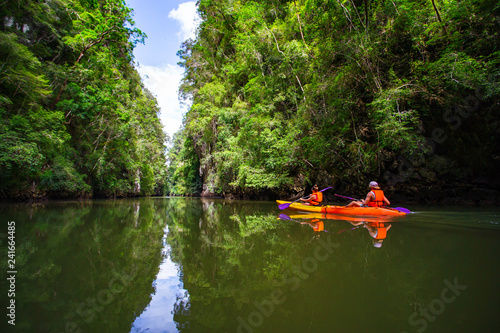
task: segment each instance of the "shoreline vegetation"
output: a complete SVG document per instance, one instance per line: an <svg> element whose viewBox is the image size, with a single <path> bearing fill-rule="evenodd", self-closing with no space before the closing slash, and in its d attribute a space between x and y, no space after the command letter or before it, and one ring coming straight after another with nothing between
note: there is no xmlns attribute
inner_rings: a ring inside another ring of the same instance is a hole
<svg viewBox="0 0 500 333"><path fill-rule="evenodd" d="M393 203L491 205L500 204L500 4L492 0L432 1L422 0L375 1L287 0L262 1L199 0L199 12L202 19L195 40L185 40L177 54L185 71L179 95L192 106L184 117L183 128L170 139L162 130L156 99L144 86L134 66L132 50L137 43L143 43L147 35L134 26L133 13L121 0L29 1L21 3L9 2L1 3L0 40L0 200L37 202L48 200L174 195L270 200L295 198L308 193L312 184L332 188L325 198L334 202L333 193L352 195L366 194L368 181L377 180Z"/></svg>

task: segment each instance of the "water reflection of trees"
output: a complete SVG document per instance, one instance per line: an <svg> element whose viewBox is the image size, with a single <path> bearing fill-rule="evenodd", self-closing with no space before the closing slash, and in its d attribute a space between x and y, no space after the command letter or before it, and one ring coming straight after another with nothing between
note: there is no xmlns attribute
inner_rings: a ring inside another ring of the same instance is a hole
<svg viewBox="0 0 500 333"><path fill-rule="evenodd" d="M18 315L16 325L21 331L54 332L64 332L68 330L87 332L127 332L136 315L146 307L153 291L152 282L158 272L162 246L161 241L165 223L164 212L157 201L150 199L143 200L88 201L65 203L55 203L28 207L4 207L4 214L16 222L17 280L16 298ZM1 270L6 271L5 263L1 262Z"/></svg>
<svg viewBox="0 0 500 333"><path fill-rule="evenodd" d="M178 329L184 332L235 331L237 316L245 316L255 310L254 302L268 299L273 290L283 290L287 300L285 304L276 307L273 316L266 319L262 332L278 324L281 331L324 331L328 325L340 331L362 331L363 324L354 317L363 312L364 322L379 323L385 327L408 328L408 316L440 295L444 280L457 276L461 284L474 283L475 268L481 266L481 279L494 279L496 272L489 258L481 254L498 252L498 234L476 237L480 232L445 226L429 228L414 220L419 216L410 217L401 225L395 222L383 247L379 250L373 247L369 233L363 229L340 232L353 226L347 221L325 221L325 230L319 239L313 238L314 232L309 226L277 219L276 207L260 203L182 198L61 203L38 206L0 208L5 220L16 220L17 316L16 329L22 332L63 332L81 327L82 332L128 332L133 321L147 306L154 291L153 283L164 255L162 239L166 222L168 225L169 257L179 265L184 288L188 293L179 294L173 310ZM326 236L339 245L328 259L318 264L318 269L302 279L299 273L301 263L312 256L317 245ZM108 304L95 303L99 310L92 310L89 300L105 297L113 278L131 280ZM476 296L482 292L494 295L498 289L490 282L475 285ZM487 314L493 311L492 301L474 304L475 311ZM432 326L437 329L447 316L457 312L447 310ZM312 309L317 320L309 327ZM5 260L0 262L0 270L7 271ZM0 283L1 290L8 290L3 279ZM0 246L5 249L6 239L0 239ZM465 306L461 299L453 307ZM464 293L464 299L472 293Z"/></svg>
<svg viewBox="0 0 500 333"><path fill-rule="evenodd" d="M194 332L198 329L230 329L239 311L253 300L257 294L265 294L274 288L282 286L288 269L297 263L297 259L303 256L302 250L310 239L310 235L302 230L295 230L303 241L290 241L290 225L277 220L275 213L262 208L261 204L230 202L211 200L204 201L190 200L172 200L169 209L169 230L168 241L172 249L171 258L182 266L184 288L188 290L190 295L189 304L183 301L174 309L175 319L180 329L188 324Z"/></svg>
<svg viewBox="0 0 500 333"><path fill-rule="evenodd" d="M313 308L315 318L321 318L316 329L320 331L326 327L342 327L347 331L355 331L366 326L354 318L356 312L362 312L367 320L392 327L407 324L409 308L418 293L420 299L434 297L431 292L420 287L429 282L430 268L427 260L414 253L409 262L406 253L420 251L419 243L425 235L411 235L412 248L407 248L397 231L397 226L391 229L383 248L374 248L372 237L365 228L351 229L358 222L350 219L325 220L325 228L328 232L315 233L309 226L287 221L278 220L276 211L251 203L232 203L214 200L203 202L182 199L172 201L168 211L169 236L168 241L172 248L171 259L182 266L184 288L189 291L189 300L179 298L174 310L174 318L180 331L234 331L238 325L236 318L247 315L256 309L253 302L268 299L274 290L284 291L287 300L286 304L275 308L274 315L266 319L269 328L279 324L282 331L308 331ZM318 242L328 236L339 245L328 259L318 264L318 269L311 273L305 272L299 265L312 256ZM441 258L434 256L436 262L431 262L432 268L444 264ZM379 223L399 223L385 220ZM379 304L384 304L384 309L379 309ZM335 297L325 297L325 293ZM320 234L320 238L311 237Z"/></svg>

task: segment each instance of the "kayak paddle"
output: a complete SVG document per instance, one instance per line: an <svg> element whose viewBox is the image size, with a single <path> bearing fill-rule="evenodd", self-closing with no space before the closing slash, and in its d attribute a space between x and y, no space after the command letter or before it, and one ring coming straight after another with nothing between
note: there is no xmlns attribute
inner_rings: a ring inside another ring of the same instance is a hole
<svg viewBox="0 0 500 333"><path fill-rule="evenodd" d="M383 206L383 208L386 208L399 211L407 214L409 214L412 212L409 209L401 207L393 207Z"/></svg>
<svg viewBox="0 0 500 333"><path fill-rule="evenodd" d="M382 207L395 210L408 214L412 213L411 212L409 209L401 207L397 207L393 208L393 207L384 206ZM357 199L340 195L336 194L335 194L336 196L347 199L352 200L358 201L361 199Z"/></svg>
<svg viewBox="0 0 500 333"><path fill-rule="evenodd" d="M292 202L288 203L286 203L279 205L279 209L282 210L286 209L287 208L292 204L296 202L301 200L301 198L298 199Z"/></svg>
<svg viewBox="0 0 500 333"><path fill-rule="evenodd" d="M286 209L292 204L296 202L301 200L303 198L300 198L292 202L288 203L286 203L279 205L279 209L282 210ZM322 192L332 188L333 187L328 187L326 188L319 191L320 192Z"/></svg>
<svg viewBox="0 0 500 333"><path fill-rule="evenodd" d="M334 195L342 198L351 200L360 201L360 199L357 199L349 197L336 194Z"/></svg>

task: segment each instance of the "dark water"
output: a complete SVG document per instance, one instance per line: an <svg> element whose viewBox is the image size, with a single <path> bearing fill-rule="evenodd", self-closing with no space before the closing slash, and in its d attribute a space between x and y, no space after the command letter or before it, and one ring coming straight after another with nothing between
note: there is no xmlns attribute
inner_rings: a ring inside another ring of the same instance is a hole
<svg viewBox="0 0 500 333"><path fill-rule="evenodd" d="M354 219L304 215L291 212L279 219L280 212L274 202L229 201L181 198L145 198L141 199L54 203L35 206L0 205L2 261L1 305L4 310L0 326L2 332L327 332L498 332L500 328L500 273L498 257L500 253L500 210L486 209L410 207L416 214L393 220ZM15 221L15 266L8 267L8 226L9 221ZM15 300L15 326L9 324L13 311L6 308Z"/></svg>

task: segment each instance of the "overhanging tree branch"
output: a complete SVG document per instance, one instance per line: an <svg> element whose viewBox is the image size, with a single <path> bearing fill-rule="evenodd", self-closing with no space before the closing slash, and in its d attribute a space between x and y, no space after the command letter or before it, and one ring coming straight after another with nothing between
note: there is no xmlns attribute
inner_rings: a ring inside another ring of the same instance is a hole
<svg viewBox="0 0 500 333"><path fill-rule="evenodd" d="M440 23L443 23L441 17L441 16L438 9L436 4L435 1L436 0L432 0L432 4L434 9L436 13L437 18ZM447 33L447 31L445 25L443 24L443 28L445 33Z"/></svg>
<svg viewBox="0 0 500 333"><path fill-rule="evenodd" d="M82 51L81 51L79 56L75 62L73 66L73 67L77 65L83 57L88 50L96 45L102 43L106 36L107 36L116 30L116 26L115 26L101 34L97 39L84 46ZM53 109L55 106L59 101L62 95L62 94L66 88L68 80L68 78L66 78L52 106ZM70 116L69 112L66 116Z"/></svg>

